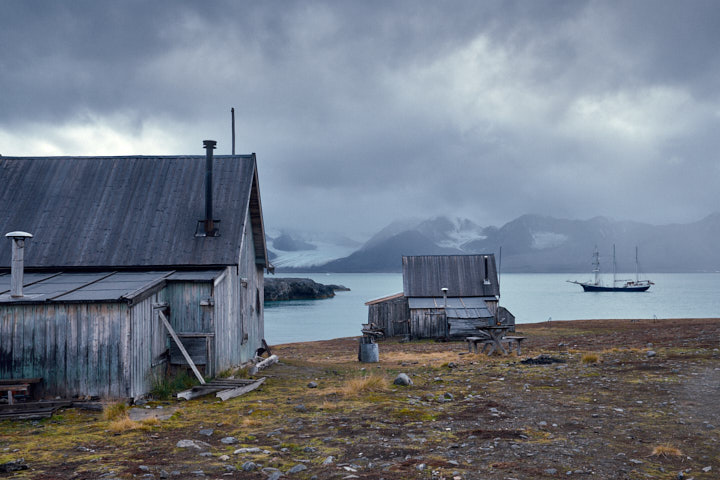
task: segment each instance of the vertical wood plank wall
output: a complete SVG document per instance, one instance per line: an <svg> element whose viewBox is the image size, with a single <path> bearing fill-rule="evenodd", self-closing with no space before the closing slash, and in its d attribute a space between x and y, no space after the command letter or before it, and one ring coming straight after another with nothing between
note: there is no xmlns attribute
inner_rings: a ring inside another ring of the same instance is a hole
<svg viewBox="0 0 720 480"><path fill-rule="evenodd" d="M373 323L379 327L384 329L386 337L405 335L410 333L410 312L407 297L397 298L378 303L372 304L368 306L368 323Z"/></svg>
<svg viewBox="0 0 720 480"><path fill-rule="evenodd" d="M125 348L131 336L130 313L126 304L116 303L97 303L99 304L0 305L0 378L28 378L41 377L45 380L42 386L44 395L68 397L77 394L107 397L127 397L132 395L130 376L130 348Z"/></svg>
<svg viewBox="0 0 720 480"><path fill-rule="evenodd" d="M410 309L410 331L413 339L424 338L438 338L446 336L446 324L447 320L443 310L439 309Z"/></svg>

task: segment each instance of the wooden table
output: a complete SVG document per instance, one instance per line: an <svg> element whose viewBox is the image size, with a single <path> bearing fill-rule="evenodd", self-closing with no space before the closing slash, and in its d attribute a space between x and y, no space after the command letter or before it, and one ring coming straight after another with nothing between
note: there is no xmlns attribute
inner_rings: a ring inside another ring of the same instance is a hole
<svg viewBox="0 0 720 480"><path fill-rule="evenodd" d="M483 353L489 345L490 349L487 355L492 355L497 349L506 355L509 353L505 348L502 341L505 336L512 328L512 326L499 325L497 326L477 326L476 328L481 332L488 337L485 341L482 350Z"/></svg>
<svg viewBox="0 0 720 480"><path fill-rule="evenodd" d="M25 379L0 379L0 392L7 392L8 405L14 405L13 393L18 393L29 394L31 386L42 381L42 378L27 378Z"/></svg>

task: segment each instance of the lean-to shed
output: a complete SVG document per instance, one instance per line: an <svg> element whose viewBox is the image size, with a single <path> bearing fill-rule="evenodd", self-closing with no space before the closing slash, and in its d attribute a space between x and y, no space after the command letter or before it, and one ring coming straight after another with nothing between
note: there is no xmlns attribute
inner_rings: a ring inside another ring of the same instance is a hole
<svg viewBox="0 0 720 480"><path fill-rule="evenodd" d="M509 311L499 305L500 292L494 254L481 255L435 255L403 257L403 293L368 302L368 321L385 330L387 336L408 334L413 338L440 338L470 336L478 332L476 326L501 324L514 326L515 319Z"/></svg>
<svg viewBox="0 0 720 480"><path fill-rule="evenodd" d="M5 232L19 231L33 234L22 242L24 273L21 296L14 291L10 266L14 240L0 238L0 379L43 377L42 389L46 395L74 396L140 397L151 389L153 377L164 373L170 364L186 364L159 317L162 311L201 371L208 377L250 359L261 345L264 333L263 308L263 269L272 268L267 257L256 160L255 155L213 156L214 141L206 141L206 155L198 156L53 157L0 157L0 226Z"/></svg>

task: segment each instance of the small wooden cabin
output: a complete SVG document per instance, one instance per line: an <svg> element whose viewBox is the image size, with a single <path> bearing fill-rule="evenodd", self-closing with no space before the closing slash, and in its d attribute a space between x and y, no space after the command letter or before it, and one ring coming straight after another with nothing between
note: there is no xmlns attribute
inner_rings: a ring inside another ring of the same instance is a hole
<svg viewBox="0 0 720 480"><path fill-rule="evenodd" d="M208 377L251 359L263 341L263 270L271 268L267 255L255 155L213 156L214 141L206 141L206 156L63 157L0 157L0 200L0 226L7 231L20 230L34 235L23 242L22 294L16 295L10 263L14 240L0 238L0 379L43 377L42 392L47 395L68 397L78 395L138 398L150 391L154 377L165 373L172 364L186 364L158 315L162 310L200 370Z"/></svg>
<svg viewBox="0 0 720 480"><path fill-rule="evenodd" d="M403 256L403 293L368 302L368 322L385 331L386 336L409 335L413 338L441 338L470 336L477 333L477 326L502 324L514 326L515 318L507 309L499 306L499 286L494 255L449 255Z"/></svg>

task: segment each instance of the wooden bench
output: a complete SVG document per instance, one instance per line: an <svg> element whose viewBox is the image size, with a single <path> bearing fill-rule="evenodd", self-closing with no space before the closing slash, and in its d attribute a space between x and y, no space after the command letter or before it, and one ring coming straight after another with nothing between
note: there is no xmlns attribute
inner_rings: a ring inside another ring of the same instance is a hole
<svg viewBox="0 0 720 480"><path fill-rule="evenodd" d="M16 393L21 393L25 395L29 395L32 386L42 381L42 378L28 378L26 379L0 379L0 392L7 392L8 405L14 405L14 400L13 395Z"/></svg>
<svg viewBox="0 0 720 480"><path fill-rule="evenodd" d="M505 336L502 340L503 342L507 342L509 347L512 349L513 343L515 344L516 348L517 355L520 356L521 354L521 344L526 338L527 337L513 336Z"/></svg>
<svg viewBox="0 0 720 480"><path fill-rule="evenodd" d="M494 346L495 342L489 337L471 336L473 337L466 337L466 342L468 342L468 351L471 353L477 353L478 349L478 344L482 344L481 353L485 353L485 350L489 347L491 348L490 353L494 353ZM505 336L499 341L507 344L510 349L515 346L518 357L521 354L521 344L527 337L511 336Z"/></svg>

